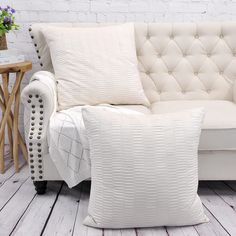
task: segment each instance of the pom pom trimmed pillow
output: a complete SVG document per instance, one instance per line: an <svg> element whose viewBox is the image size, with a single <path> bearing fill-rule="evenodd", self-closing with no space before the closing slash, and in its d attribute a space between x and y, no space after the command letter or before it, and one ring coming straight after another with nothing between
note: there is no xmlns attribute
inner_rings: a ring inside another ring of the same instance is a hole
<svg viewBox="0 0 236 236"><path fill-rule="evenodd" d="M120 228L162 226L168 226L191 225L209 221L204 213L201 201L197 194L198 182L198 146L203 116L203 109L197 109L178 113L158 115L147 115L119 114L97 108L88 107L82 110L83 117L86 129L89 138L91 157L91 172L92 182L90 200L89 204L88 215L84 221L84 224L95 227L106 228Z"/></svg>
<svg viewBox="0 0 236 236"><path fill-rule="evenodd" d="M145 95L139 75L134 34L134 25L129 23L119 25L100 27L70 27L48 27L42 30L49 47L56 78L57 82L58 96L58 102L59 110L78 105L92 105L105 103L112 104L142 104L148 106L149 102Z"/></svg>

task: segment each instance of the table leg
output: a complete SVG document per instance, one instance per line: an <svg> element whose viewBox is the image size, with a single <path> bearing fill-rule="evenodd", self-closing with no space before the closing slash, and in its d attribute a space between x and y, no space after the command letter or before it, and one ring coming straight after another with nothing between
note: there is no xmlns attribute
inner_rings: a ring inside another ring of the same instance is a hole
<svg viewBox="0 0 236 236"><path fill-rule="evenodd" d="M18 135L18 119L19 113L20 95L20 86L19 84L17 91L16 89L15 98L14 110L13 125L13 133L14 137L13 146L13 155L15 170L17 172L19 172L18 153L18 142L19 144ZM19 72L17 72L16 77L16 81L20 80L20 82L23 77L23 73Z"/></svg>
<svg viewBox="0 0 236 236"><path fill-rule="evenodd" d="M4 154L4 140L5 138L3 134L3 137L1 141L0 142L0 173L3 174L5 170ZM4 112L2 109L2 117L4 116Z"/></svg>
<svg viewBox="0 0 236 236"><path fill-rule="evenodd" d="M4 155L4 142L5 144L4 140L5 136L4 138L5 135L3 135L3 138L0 144L0 173L3 174L4 174L5 170L5 166Z"/></svg>
<svg viewBox="0 0 236 236"><path fill-rule="evenodd" d="M4 134L2 139L0 139L0 173L2 173L3 174L5 170L4 154L4 143L5 139ZM1 102L4 106L5 99L4 101L4 96L1 85L0 86L0 96L1 94L0 100L0 104ZM5 110L2 110L1 113L2 118L0 123L0 127L2 127L2 120L4 116Z"/></svg>
<svg viewBox="0 0 236 236"><path fill-rule="evenodd" d="M28 156L26 146L24 142L23 138L22 138L20 133L18 129L18 134L19 142L23 155L23 156L27 162L28 159ZM11 111L10 114L8 118L8 121L7 121L12 131L13 127L13 115ZM4 104L0 99L0 108L3 109L1 110L5 112L6 109ZM0 93L1 91L1 86L0 88Z"/></svg>
<svg viewBox="0 0 236 236"><path fill-rule="evenodd" d="M9 83L9 73L7 73L2 75L3 77L3 91L5 103L6 105L9 99L9 93L8 89ZM12 131L9 125L10 124L7 124L8 134L10 149L10 155L13 159L13 144Z"/></svg>
<svg viewBox="0 0 236 236"><path fill-rule="evenodd" d="M0 141L1 141L4 134L5 126L9 115L11 111L11 106L15 97L15 95L18 89L21 82L21 80L23 77L24 73L19 72L18 79L17 78L13 87L12 92L6 105L6 109L1 123L0 132Z"/></svg>

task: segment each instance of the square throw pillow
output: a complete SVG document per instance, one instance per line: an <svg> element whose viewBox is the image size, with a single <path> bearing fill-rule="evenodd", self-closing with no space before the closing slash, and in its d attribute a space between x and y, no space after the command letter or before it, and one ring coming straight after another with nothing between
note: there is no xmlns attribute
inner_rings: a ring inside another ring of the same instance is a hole
<svg viewBox="0 0 236 236"><path fill-rule="evenodd" d="M118 228L191 225L207 222L208 220L204 213L201 201L197 193L198 185L198 146L203 116L203 109L197 109L178 113L158 115L148 115L118 114L110 111L106 111L96 108L89 107L83 109L82 113L86 129L89 137L91 161L91 174L92 182L90 200L89 204L88 215L84 221L85 225L102 228Z"/></svg>
<svg viewBox="0 0 236 236"><path fill-rule="evenodd" d="M113 104L140 104L148 106L149 102L145 95L139 75L137 64L137 60L134 33L134 25L129 23L119 25L99 27L89 27L85 28L81 27L48 27L42 30L49 47L56 78L57 82L59 111L77 105L92 105L104 103Z"/></svg>

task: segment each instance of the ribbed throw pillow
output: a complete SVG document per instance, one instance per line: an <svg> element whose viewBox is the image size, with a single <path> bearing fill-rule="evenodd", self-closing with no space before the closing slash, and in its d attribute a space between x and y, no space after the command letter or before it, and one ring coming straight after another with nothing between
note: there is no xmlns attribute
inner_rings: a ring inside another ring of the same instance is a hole
<svg viewBox="0 0 236 236"><path fill-rule="evenodd" d="M197 109L178 113L159 115L143 115L119 114L93 107L85 108L82 112L85 125L89 138L90 148L91 164L92 168L91 172L92 182L90 200L89 204L88 215L84 221L85 225L102 228L120 228L162 226L169 226L192 225L209 221L204 213L201 201L197 194L198 182L198 147L199 139L203 117L203 109Z"/></svg>
<svg viewBox="0 0 236 236"><path fill-rule="evenodd" d="M104 103L113 104L138 104L149 105L149 102L144 93L137 66L137 60L134 33L134 27L132 23L118 25L99 27L89 27L85 28L81 27L46 27L43 32L49 47L56 78L58 91L58 100L59 110L78 105L92 105Z"/></svg>

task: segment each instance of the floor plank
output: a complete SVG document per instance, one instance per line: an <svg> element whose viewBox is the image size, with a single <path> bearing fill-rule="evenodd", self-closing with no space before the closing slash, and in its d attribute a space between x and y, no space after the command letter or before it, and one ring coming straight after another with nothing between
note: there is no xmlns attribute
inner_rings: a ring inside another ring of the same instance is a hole
<svg viewBox="0 0 236 236"><path fill-rule="evenodd" d="M236 181L225 181L225 184L229 186L235 193L236 191Z"/></svg>
<svg viewBox="0 0 236 236"><path fill-rule="evenodd" d="M0 235L3 236L7 236L11 233L15 226L22 216L33 199L35 197L36 193L32 184L32 183L31 179L28 179L20 188L16 193L0 212L0 231L1 229Z"/></svg>
<svg viewBox="0 0 236 236"><path fill-rule="evenodd" d="M5 205L14 195L25 182L29 177L28 169L29 168L25 166L20 172L13 175L12 177L5 181L5 182L0 189L0 212L2 209Z"/></svg>
<svg viewBox="0 0 236 236"><path fill-rule="evenodd" d="M218 181L210 184L210 188L217 194L231 207L236 211L236 194L232 187L229 186L231 185L228 185L222 182Z"/></svg>
<svg viewBox="0 0 236 236"><path fill-rule="evenodd" d="M61 192L55 205L49 220L48 220L47 224L43 233L44 236L51 236L55 235L60 236L64 236L64 235L68 236L73 234L74 221L76 216L78 204L78 202L80 198L80 190L78 190L78 188L69 189L65 183L62 188Z"/></svg>
<svg viewBox="0 0 236 236"><path fill-rule="evenodd" d="M15 170L13 160L9 155L5 160L5 172L4 174L0 174L0 189L2 185L10 178L15 174ZM25 160L23 160L23 156L22 158L20 154L19 161L19 168L20 170L25 167L26 163L25 164Z"/></svg>
<svg viewBox="0 0 236 236"><path fill-rule="evenodd" d="M155 228L147 228L137 229L138 236L168 236L166 229L163 227L157 227Z"/></svg>
<svg viewBox="0 0 236 236"><path fill-rule="evenodd" d="M224 228L230 235L236 235L236 212L219 196L212 190L207 186L207 183L203 183L205 184L202 184L199 190L199 193L202 201L204 205L220 223Z"/></svg>
<svg viewBox="0 0 236 236"><path fill-rule="evenodd" d="M135 229L104 229L104 236L135 236L137 235Z"/></svg>
<svg viewBox="0 0 236 236"><path fill-rule="evenodd" d="M167 231L169 236L198 236L198 234L196 230L193 226L187 226L183 227L167 227Z"/></svg>
<svg viewBox="0 0 236 236"><path fill-rule="evenodd" d="M0 174L0 187L10 178L15 174L15 172L13 164L12 164L6 172L5 174Z"/></svg>
<svg viewBox="0 0 236 236"><path fill-rule="evenodd" d="M201 182L199 189L199 194L203 202L206 215L211 219L209 223L186 227L163 227L136 229L112 230L104 229L97 229L83 225L83 221L87 214L90 190L90 182L85 182L70 190L65 183L61 189L62 182L49 182L47 193L41 196L36 195L32 182L29 178L28 171L26 166L17 174L14 173L14 169L12 165L11 160L7 160L12 167L6 170L5 174L0 176L0 236L5 236L9 235L18 236L36 236L43 235L90 236L183 236L193 236L197 235L204 236L211 236L216 235L221 236L236 235L236 181Z"/></svg>
<svg viewBox="0 0 236 236"><path fill-rule="evenodd" d="M227 236L229 235L217 220L209 211L208 209L204 207L205 214L206 214L210 221L207 223L201 224L194 226L196 230L200 236Z"/></svg>
<svg viewBox="0 0 236 236"><path fill-rule="evenodd" d="M121 231L121 235L124 236L136 236L136 233L134 229L122 229Z"/></svg>
<svg viewBox="0 0 236 236"><path fill-rule="evenodd" d="M103 230L85 226L84 224L83 226L83 221L84 219L87 215L89 199L90 189L90 183L88 182L84 182L82 186L82 191L79 204L76 218L74 226L73 235L75 236L79 235L80 236L102 236L103 234Z"/></svg>
<svg viewBox="0 0 236 236"><path fill-rule="evenodd" d="M104 236L122 236L121 230L120 229L116 229L112 230L113 229L105 229L104 232Z"/></svg>
<svg viewBox="0 0 236 236"><path fill-rule="evenodd" d="M12 234L12 235L21 236L38 236L40 235L55 202L56 201L61 189L62 183L63 182L49 182L48 185L47 190L47 194L43 195L36 195L32 202L18 223L15 229Z"/></svg>

